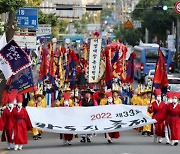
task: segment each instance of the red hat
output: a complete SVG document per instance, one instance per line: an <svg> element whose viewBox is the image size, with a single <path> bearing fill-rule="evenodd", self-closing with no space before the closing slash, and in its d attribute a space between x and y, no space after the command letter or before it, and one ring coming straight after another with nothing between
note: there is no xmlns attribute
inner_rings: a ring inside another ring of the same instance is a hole
<svg viewBox="0 0 180 154"><path fill-rule="evenodd" d="M167 92L167 98L173 98L173 92Z"/></svg>
<svg viewBox="0 0 180 154"><path fill-rule="evenodd" d="M23 95L21 94L17 94L16 98L17 102L23 102Z"/></svg>
<svg viewBox="0 0 180 154"><path fill-rule="evenodd" d="M173 98L174 97L180 98L180 93L178 92L174 92L173 94Z"/></svg>
<svg viewBox="0 0 180 154"><path fill-rule="evenodd" d="M2 105L4 105L8 103L8 91L6 90L5 89L2 93Z"/></svg>
<svg viewBox="0 0 180 154"><path fill-rule="evenodd" d="M110 91L111 92L106 92L106 97L109 98L107 97L112 97L112 92Z"/></svg>
<svg viewBox="0 0 180 154"><path fill-rule="evenodd" d="M94 36L99 37L100 34L96 31L94 34Z"/></svg>
<svg viewBox="0 0 180 154"><path fill-rule="evenodd" d="M13 89L12 89L10 93L8 95L8 103L10 103L14 102L14 101L16 98L18 91L19 90Z"/></svg>
<svg viewBox="0 0 180 154"><path fill-rule="evenodd" d="M154 90L155 96L161 95L161 90L160 89L156 89Z"/></svg>
<svg viewBox="0 0 180 154"><path fill-rule="evenodd" d="M63 94L64 100L69 100L71 95L69 92L66 92Z"/></svg>

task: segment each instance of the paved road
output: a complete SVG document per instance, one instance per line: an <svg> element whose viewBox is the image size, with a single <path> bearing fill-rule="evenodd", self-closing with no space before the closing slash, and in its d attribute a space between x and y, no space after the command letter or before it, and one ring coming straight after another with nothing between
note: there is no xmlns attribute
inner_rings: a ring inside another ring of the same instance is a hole
<svg viewBox="0 0 180 154"><path fill-rule="evenodd" d="M32 140L32 136L30 134L29 137L29 144L25 146L24 147L22 151L6 150L6 144L4 143L0 143L0 154L54 154L179 154L180 152L180 145L176 146L165 145L165 141L161 145L160 143L156 144L151 141L153 141L153 137L145 137L143 136L139 133L134 130L129 130L131 131L127 131L121 132L121 136L118 140L114 140L112 144L108 144L106 140L102 134L100 134L92 138L92 143L80 143L80 138L74 138L74 139L71 146L63 145L63 144L62 140L59 140L59 134L45 133L44 134L42 139L37 141Z"/></svg>

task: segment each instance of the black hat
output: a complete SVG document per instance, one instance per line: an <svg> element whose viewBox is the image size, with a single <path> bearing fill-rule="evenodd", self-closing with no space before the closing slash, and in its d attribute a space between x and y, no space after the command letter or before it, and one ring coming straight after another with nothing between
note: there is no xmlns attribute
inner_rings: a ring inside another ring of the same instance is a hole
<svg viewBox="0 0 180 154"><path fill-rule="evenodd" d="M82 90L82 92L87 93L93 94L94 92L92 89L88 88L84 90Z"/></svg>

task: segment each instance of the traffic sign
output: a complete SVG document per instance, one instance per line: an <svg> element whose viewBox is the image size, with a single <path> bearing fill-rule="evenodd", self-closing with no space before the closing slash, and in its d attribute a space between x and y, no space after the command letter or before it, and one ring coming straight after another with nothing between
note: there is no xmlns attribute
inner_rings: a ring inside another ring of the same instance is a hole
<svg viewBox="0 0 180 154"><path fill-rule="evenodd" d="M176 1L175 7L175 11L180 14L180 1L178 1L177 3Z"/></svg>
<svg viewBox="0 0 180 154"><path fill-rule="evenodd" d="M27 49L36 49L36 41L37 43L36 39L37 40L36 36L21 35L14 35L14 39L21 48L24 49L27 47Z"/></svg>
<svg viewBox="0 0 180 154"><path fill-rule="evenodd" d="M124 28L126 29L133 28L133 25L130 20L126 20L128 21L124 24Z"/></svg>
<svg viewBox="0 0 180 154"><path fill-rule="evenodd" d="M37 36L47 35L51 35L51 25L49 25L43 24L45 25L39 24L38 29L36 31Z"/></svg>
<svg viewBox="0 0 180 154"><path fill-rule="evenodd" d="M141 28L142 26L140 21L139 20L135 20L134 22L133 20L133 27L136 28Z"/></svg>
<svg viewBox="0 0 180 154"><path fill-rule="evenodd" d="M37 29L38 27L38 9L32 8L20 8L17 13L16 16L18 26L22 28L30 28Z"/></svg>

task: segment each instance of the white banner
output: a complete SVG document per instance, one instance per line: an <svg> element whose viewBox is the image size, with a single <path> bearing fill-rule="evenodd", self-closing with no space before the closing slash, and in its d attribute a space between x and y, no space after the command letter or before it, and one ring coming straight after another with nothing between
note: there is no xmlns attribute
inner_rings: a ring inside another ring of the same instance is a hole
<svg viewBox="0 0 180 154"><path fill-rule="evenodd" d="M27 45L27 49L36 49L36 42L37 44L36 36L32 36L20 35L16 35L15 34L14 39L20 47L24 49Z"/></svg>
<svg viewBox="0 0 180 154"><path fill-rule="evenodd" d="M102 39L91 39L90 46L89 61L89 83L93 83L98 82L99 69L100 59L100 55L101 49Z"/></svg>
<svg viewBox="0 0 180 154"><path fill-rule="evenodd" d="M62 107L48 108L44 108L26 107L31 120L33 127L46 131L51 132L57 133L76 134L96 133L113 132L127 130L149 124L155 123L157 121L153 119L146 115L146 107L127 105L109 105L105 106L85 107Z"/></svg>

